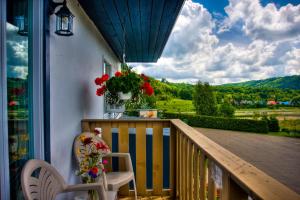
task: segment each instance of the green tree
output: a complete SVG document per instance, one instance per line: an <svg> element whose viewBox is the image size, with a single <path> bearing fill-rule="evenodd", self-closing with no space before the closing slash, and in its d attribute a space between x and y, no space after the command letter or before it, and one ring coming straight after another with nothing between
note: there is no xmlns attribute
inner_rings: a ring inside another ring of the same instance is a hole
<svg viewBox="0 0 300 200"><path fill-rule="evenodd" d="M203 83L200 81L199 80L195 87L193 97L193 103L195 107L197 115L208 115L210 116L218 114L217 113L216 99L212 88L209 84L210 83Z"/></svg>
<svg viewBox="0 0 300 200"><path fill-rule="evenodd" d="M233 117L235 112L235 107L233 106L229 103L224 103L220 105L219 110L219 114L224 117Z"/></svg>
<svg viewBox="0 0 300 200"><path fill-rule="evenodd" d="M297 96L293 98L292 97L291 104L291 105L296 106L300 106L300 95Z"/></svg>
<svg viewBox="0 0 300 200"><path fill-rule="evenodd" d="M188 89L181 89L179 92L179 96L181 99L188 100L192 100L192 91Z"/></svg>

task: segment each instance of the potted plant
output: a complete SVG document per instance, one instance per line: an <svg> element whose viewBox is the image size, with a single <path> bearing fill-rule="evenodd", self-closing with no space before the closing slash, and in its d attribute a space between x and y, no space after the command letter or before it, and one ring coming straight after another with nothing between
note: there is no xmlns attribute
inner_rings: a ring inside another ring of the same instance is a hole
<svg viewBox="0 0 300 200"><path fill-rule="evenodd" d="M154 91L151 85L148 77L143 74L138 74L132 70L133 69L125 64L122 64L121 71L117 71L114 76L110 78L106 73L101 77L97 77L95 80L95 84L99 87L96 92L96 96L101 96L105 95L105 100L108 104L108 109L112 112L125 112L125 103L128 102L135 103L141 101L144 94L149 96L153 95Z"/></svg>

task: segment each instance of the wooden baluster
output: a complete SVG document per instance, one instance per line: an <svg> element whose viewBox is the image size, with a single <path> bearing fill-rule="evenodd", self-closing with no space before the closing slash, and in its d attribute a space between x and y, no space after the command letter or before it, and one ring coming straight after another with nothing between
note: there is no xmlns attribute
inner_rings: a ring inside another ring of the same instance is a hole
<svg viewBox="0 0 300 200"><path fill-rule="evenodd" d="M102 137L103 139L110 148L111 150L112 148L112 136L111 123L109 122L105 122L107 123L103 123L102 127L101 125L102 131ZM108 164L104 166L106 167L106 168L109 172L112 171L112 159L109 157L105 159L109 160L108 161Z"/></svg>
<svg viewBox="0 0 300 200"><path fill-rule="evenodd" d="M248 194L234 181L230 178L229 185L229 199L232 200L248 200Z"/></svg>
<svg viewBox="0 0 300 200"><path fill-rule="evenodd" d="M179 199L182 199L183 197L183 163L184 165L183 160L183 135L180 131L179 133L179 139L180 137L179 148L180 146L179 155L180 155L179 158L180 158L179 161Z"/></svg>
<svg viewBox="0 0 300 200"><path fill-rule="evenodd" d="M216 196L216 189L214 180L212 176L214 175L212 174L213 168L213 163L209 158L208 160L208 200L215 200Z"/></svg>
<svg viewBox="0 0 300 200"><path fill-rule="evenodd" d="M187 200L191 199L190 198L190 181L192 177L191 178L190 171L190 167L191 153L190 149L191 143L189 139L187 137L187 141L186 152L187 150L186 159L186 193L185 195Z"/></svg>
<svg viewBox="0 0 300 200"><path fill-rule="evenodd" d="M200 200L206 200L206 175L207 171L206 164L206 160L205 155L203 151L201 151L200 156Z"/></svg>
<svg viewBox="0 0 300 200"><path fill-rule="evenodd" d="M189 178L190 176L189 184L189 199L192 200L193 198L193 194L194 190L193 192L194 186L193 188L194 179L194 175L195 175L193 170L194 168L194 160L195 162L194 157L194 145L191 141L189 144L189 153L190 151L189 162L188 160L189 164Z"/></svg>
<svg viewBox="0 0 300 200"><path fill-rule="evenodd" d="M163 128L162 123L158 122L154 122L153 125L153 194L156 195L160 195L162 194L163 184Z"/></svg>
<svg viewBox="0 0 300 200"><path fill-rule="evenodd" d="M175 198L179 198L180 184L180 152L181 148L180 143L181 143L180 134L177 129L176 131L176 194Z"/></svg>
<svg viewBox="0 0 300 200"><path fill-rule="evenodd" d="M136 124L136 180L138 195L146 195L146 180L147 182L146 175L146 123L142 122Z"/></svg>
<svg viewBox="0 0 300 200"><path fill-rule="evenodd" d="M128 123L124 122L120 122L119 125L118 144L119 152L124 153L128 153L129 151L129 136ZM128 196L129 194L129 188L128 184L120 188L120 194ZM123 159L119 159L119 170L124 171L125 171L125 162Z"/></svg>
<svg viewBox="0 0 300 200"><path fill-rule="evenodd" d="M227 171L223 169L222 172L222 183L221 196L221 200L229 200L229 193L230 179L229 175Z"/></svg>
<svg viewBox="0 0 300 200"><path fill-rule="evenodd" d="M193 174L194 178L194 199L197 200L201 197L199 197L200 193L200 158L198 149L195 145L194 147L194 176Z"/></svg>
<svg viewBox="0 0 300 200"><path fill-rule="evenodd" d="M174 198L176 194L175 192L176 190L176 178L177 180L176 173L177 175L176 170L176 151L177 151L176 146L176 128L173 126L171 126L170 129L170 182L171 196Z"/></svg>
<svg viewBox="0 0 300 200"><path fill-rule="evenodd" d="M187 153L187 140L186 136L183 136L183 199L187 199L187 175L188 177L187 168L187 160L188 162Z"/></svg>

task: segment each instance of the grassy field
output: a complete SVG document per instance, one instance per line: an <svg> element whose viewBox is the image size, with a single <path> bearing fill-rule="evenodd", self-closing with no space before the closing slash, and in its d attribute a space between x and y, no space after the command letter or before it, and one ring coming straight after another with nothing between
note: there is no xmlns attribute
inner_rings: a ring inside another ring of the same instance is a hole
<svg viewBox="0 0 300 200"><path fill-rule="evenodd" d="M157 101L157 107L159 110L163 110L167 112L173 112L190 113L195 113L195 110L193 104L191 100L173 99L166 101Z"/></svg>

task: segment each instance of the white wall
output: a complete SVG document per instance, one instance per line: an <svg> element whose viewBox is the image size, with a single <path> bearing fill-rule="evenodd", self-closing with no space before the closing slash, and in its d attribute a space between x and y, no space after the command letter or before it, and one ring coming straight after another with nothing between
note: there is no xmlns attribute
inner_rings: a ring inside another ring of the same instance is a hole
<svg viewBox="0 0 300 200"><path fill-rule="evenodd" d="M81 128L80 123L83 118L103 118L103 97L96 97L96 87L93 80L98 76L102 75L103 59L107 61L113 66L118 67L120 63L95 26L75 0L69 0L67 6L75 16L73 27L74 35L70 37L59 36L55 34L55 14L50 17L50 95L51 156L51 164L55 166L68 182L74 182L76 179L74 172L74 168L76 164L73 160L72 147L75 136L81 132Z"/></svg>

